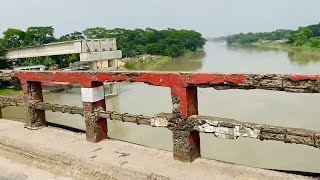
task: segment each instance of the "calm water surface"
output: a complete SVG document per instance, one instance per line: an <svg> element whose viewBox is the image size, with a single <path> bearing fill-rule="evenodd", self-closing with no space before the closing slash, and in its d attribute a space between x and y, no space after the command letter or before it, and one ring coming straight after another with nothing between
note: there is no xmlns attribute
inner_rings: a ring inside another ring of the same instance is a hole
<svg viewBox="0 0 320 180"><path fill-rule="evenodd" d="M217 91L213 89L199 89L198 93L199 103L199 114L213 116L237 119L242 121L292 127L299 127L320 130L320 113L319 109L320 101L320 94L297 94L258 90L235 90ZM155 70L176 71L226 72L276 73L320 73L320 60L312 55L302 52L290 52L278 50L245 46L228 46L224 43L218 43L208 42L205 48L206 53L176 59L169 63L156 68ZM320 172L320 151L315 148L299 145L292 145L279 142L261 141L254 139L225 140L216 138L209 134L201 134L201 152L204 157L258 167L280 169ZM135 114L153 115L162 112L171 112L171 100L169 88L148 86L140 83L120 83L120 96L107 99L107 109ZM119 122L109 122L109 136L117 139L171 151L172 147L172 133L165 129ZM79 88L74 88L70 93L55 93L45 94L45 102L82 106ZM84 129L84 119L80 116L47 112L47 120L53 122ZM5 108L4 113L7 117L24 118L23 110L16 108Z"/></svg>

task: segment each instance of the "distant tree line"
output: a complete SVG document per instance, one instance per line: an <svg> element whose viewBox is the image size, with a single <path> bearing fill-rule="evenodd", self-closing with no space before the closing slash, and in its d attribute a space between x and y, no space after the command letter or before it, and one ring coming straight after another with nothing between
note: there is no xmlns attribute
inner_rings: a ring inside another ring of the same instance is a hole
<svg viewBox="0 0 320 180"><path fill-rule="evenodd" d="M291 35L292 31L290 30L289 30L282 29L271 32L266 32L252 33L252 32L244 34L244 33L237 34L233 35L227 37L227 42L231 44L248 44L257 42L268 41L281 40L285 39L289 39Z"/></svg>
<svg viewBox="0 0 320 180"><path fill-rule="evenodd" d="M229 36L228 35L227 42L230 44L249 44L253 43L266 41L283 40L289 40L286 42L290 45L295 46L300 46L316 48L320 48L320 22L319 24L311 25L304 27L299 27L298 30L292 31L294 30L277 30L272 32L256 33L245 33L247 34L242 33Z"/></svg>
<svg viewBox="0 0 320 180"><path fill-rule="evenodd" d="M229 36L221 36L219 37L207 38L208 41L226 41L228 37Z"/></svg>
<svg viewBox="0 0 320 180"><path fill-rule="evenodd" d="M118 49L122 50L123 56L126 57L131 57L144 54L161 55L173 57L177 57L183 55L186 51L190 51L194 52L203 47L206 41L203 37L201 33L191 30L178 30L174 29L158 30L150 28L132 30L119 28L111 29L106 29L101 27L89 28L80 33L76 31L59 37L54 37L54 29L51 25L47 27L30 27L25 31L18 29L10 28L3 32L3 36L0 40L0 57L2 57L5 49L25 47L26 46L33 46L56 42L84 39L111 38L116 38ZM20 63L21 65L42 64L48 66L55 64L60 64L60 66L65 67L71 62L77 61L80 58L76 55L62 55L64 56L43 57L23 59Z"/></svg>

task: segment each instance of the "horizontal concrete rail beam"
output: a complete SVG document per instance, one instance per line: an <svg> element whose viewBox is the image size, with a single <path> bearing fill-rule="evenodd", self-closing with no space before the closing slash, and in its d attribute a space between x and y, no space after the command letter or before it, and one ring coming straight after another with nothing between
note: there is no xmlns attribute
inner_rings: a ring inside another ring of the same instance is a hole
<svg viewBox="0 0 320 180"><path fill-rule="evenodd" d="M16 71L15 76L26 81L38 81L63 82L78 83L84 87L89 85L92 81L101 82L142 82L153 86L174 87L179 87L183 88L192 86L195 87L212 87L218 90L235 89L259 89L290 92L301 93L320 93L320 75L310 75L294 74L290 75L278 74L236 74L214 73L200 73L162 72L114 71L110 72L90 71L85 72L81 71L61 72L63 71L48 71L44 72L34 71Z"/></svg>
<svg viewBox="0 0 320 180"><path fill-rule="evenodd" d="M95 40L80 40L63 42L46 44L38 46L20 48L16 49L12 49L8 50L4 58L11 59L27 58L34 57L51 56L56 55L75 54L82 53L95 52L112 51L116 51L117 49L116 44L116 40L114 39L99 39Z"/></svg>
<svg viewBox="0 0 320 180"><path fill-rule="evenodd" d="M287 143L300 144L320 148L320 131L316 131L299 128L294 128L274 126L253 123L243 122L231 119L195 115L188 118L186 120L182 126L175 126L175 124L171 122L173 115L169 113L161 113L155 116L134 115L125 113L120 113L113 111L102 111L101 110L94 112L97 116L111 120L119 121L152 126L153 127L160 127L172 129L177 129L187 131L197 130L197 131L205 133L210 133L219 138L232 139L236 140L240 137L249 138L253 138L261 140L266 140L279 141ZM36 109L57 112L73 114L78 114L84 116L85 110L79 107L73 106L53 104L41 102L31 101L32 106ZM0 96L0 103L2 107L11 106L25 107L21 98Z"/></svg>

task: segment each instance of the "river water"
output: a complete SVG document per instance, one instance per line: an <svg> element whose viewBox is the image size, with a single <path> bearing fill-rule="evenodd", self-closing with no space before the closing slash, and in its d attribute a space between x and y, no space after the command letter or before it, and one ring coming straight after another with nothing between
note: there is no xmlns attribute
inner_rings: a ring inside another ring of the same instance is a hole
<svg viewBox="0 0 320 180"><path fill-rule="evenodd" d="M319 112L320 94L298 94L259 90L231 90L219 91L209 88L200 88L198 92L199 106L199 114L204 115L236 119L242 121L273 125L320 130ZM205 54L192 55L176 59L169 63L155 68L154 70L179 71L224 72L243 73L247 72L254 73L320 73L320 60L310 54L303 52L289 52L267 48L244 46L229 46L222 42L207 42L205 49ZM241 138L237 140L218 139L209 134L201 134L201 152L203 157L251 166L266 168L316 172L320 172L320 150L302 145L295 145L278 142ZM151 86L139 83L120 83L120 96L107 99L107 109L135 114L154 115L161 112L171 112L172 106L169 88ZM119 122L108 122L109 136L116 139L170 151L172 150L172 133L166 129ZM80 88L73 88L69 93L49 93L44 95L45 102L82 106ZM48 121L84 129L85 126L83 116L46 112L46 116ZM12 107L3 109L5 117L16 119L24 119L24 113L22 109Z"/></svg>

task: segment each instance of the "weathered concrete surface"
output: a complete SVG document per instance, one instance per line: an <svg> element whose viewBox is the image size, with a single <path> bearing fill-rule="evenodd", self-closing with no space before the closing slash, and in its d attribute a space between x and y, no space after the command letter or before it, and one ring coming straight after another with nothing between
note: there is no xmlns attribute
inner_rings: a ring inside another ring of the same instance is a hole
<svg viewBox="0 0 320 180"><path fill-rule="evenodd" d="M309 178L277 172L230 164L200 158L192 163L184 163L173 160L172 153L122 142L117 141L107 140L94 144L87 142L84 134L78 134L71 132L49 128L45 128L33 131L23 128L23 124L21 123L4 120L0 120L0 161L6 162L2 157L12 158L13 164L22 163L42 168L53 173L58 173L70 176L76 179L174 179L307 179ZM32 177L36 177L37 173L30 168Z"/></svg>
<svg viewBox="0 0 320 180"><path fill-rule="evenodd" d="M31 166L28 164L15 161L10 157L4 157L4 153L6 153L0 150L0 180L34 180L38 179L55 180L69 180L73 179L73 178L60 175L49 172L51 171L41 169L33 166Z"/></svg>
<svg viewBox="0 0 320 180"><path fill-rule="evenodd" d="M15 59L33 57L37 57L57 55L72 54L85 53L92 52L115 51L116 51L117 48L115 39L94 39L92 40L79 40L62 42L45 44L43 45L28 47L13 49L8 50L5 56L8 59Z"/></svg>

